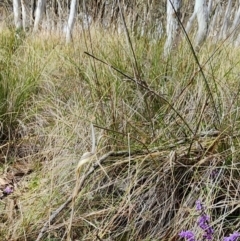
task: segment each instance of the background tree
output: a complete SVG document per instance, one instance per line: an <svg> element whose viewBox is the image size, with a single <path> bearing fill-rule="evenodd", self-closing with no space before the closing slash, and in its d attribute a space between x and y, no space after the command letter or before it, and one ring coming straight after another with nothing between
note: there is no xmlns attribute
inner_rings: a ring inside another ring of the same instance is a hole
<svg viewBox="0 0 240 241"><path fill-rule="evenodd" d="M208 31L209 18L208 11L208 7L206 1L207 0L195 0L195 2L194 11L187 24L186 28L186 32L189 33L192 27L194 19L197 18L198 25L198 29L197 34L195 40L195 45L197 49L200 48L201 45L205 39L207 35Z"/></svg>
<svg viewBox="0 0 240 241"><path fill-rule="evenodd" d="M22 27L21 16L21 4L20 0L13 0L13 5L14 21L16 29L18 29Z"/></svg>
<svg viewBox="0 0 240 241"><path fill-rule="evenodd" d="M71 37L72 31L75 21L76 13L78 5L77 0L72 0L71 3L70 11L67 25L66 34L66 41L68 44L71 40Z"/></svg>
<svg viewBox="0 0 240 241"><path fill-rule="evenodd" d="M179 20L181 16L180 10L181 8L181 4L182 4L181 0L168 0L167 3L167 24L166 29L167 39L164 48L164 55L167 56L172 48L173 48L174 44L176 45L177 39L178 34L179 36Z"/></svg>
<svg viewBox="0 0 240 241"><path fill-rule="evenodd" d="M24 30L26 30L27 24L27 20L28 16L27 16L29 12L29 10L27 8L27 3L26 5L25 0L21 0L22 17L22 26Z"/></svg>
<svg viewBox="0 0 240 241"><path fill-rule="evenodd" d="M46 0L38 0L35 12L35 18L33 31L36 32L38 30L40 21L43 15L44 9L46 4Z"/></svg>
<svg viewBox="0 0 240 241"><path fill-rule="evenodd" d="M227 38L230 33L231 35L230 41L235 41L238 37L238 33L237 29L240 21L240 3L236 0L206 0L184 1L182 5L182 0L167 0L163 1L149 0L120 0L122 10L128 29L132 34L157 39L166 35L167 39L165 45L165 55L176 45L178 36L179 26L178 21L172 8L171 3L175 6L178 17L180 17L188 33L191 33L196 18L198 25L194 42L196 47L200 47L204 40L208 37L212 38L216 41ZM11 5L11 10L14 14L14 24L16 28L27 27L31 29L35 32L39 29L40 21L42 22L41 28L46 31L52 31L60 33L65 29L67 42L71 41L71 36L75 24L80 32L88 25L92 25L92 27L99 27L120 33L124 30L121 17L119 13L120 10L116 0L109 1L105 0L97 0L82 1L80 5L77 0L48 0L16 0L10 1L6 0L1 3L7 6ZM180 6L182 15L180 15Z"/></svg>

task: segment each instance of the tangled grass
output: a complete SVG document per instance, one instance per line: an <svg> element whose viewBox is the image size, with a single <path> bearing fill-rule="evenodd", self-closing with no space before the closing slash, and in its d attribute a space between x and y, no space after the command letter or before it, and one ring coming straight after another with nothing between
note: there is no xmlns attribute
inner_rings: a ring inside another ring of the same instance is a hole
<svg viewBox="0 0 240 241"><path fill-rule="evenodd" d="M8 177L13 169L25 164L32 172L27 172L17 181L13 176L14 192L1 201L1 219L0 232L1 240L36 240L40 233L42 240L179 240L179 232L196 227L194 207L196 200L202 200L206 206L206 211L212 219L211 223L214 227L214 241L239 229L239 107L239 50L225 44L218 46L208 43L197 55L201 67L196 62L188 45L184 43L166 59L162 58L163 45L162 41L152 42L148 39L133 39L134 59L124 38L110 33L93 31L90 39L89 33L76 38L71 46L67 46L59 39L52 36L45 37L21 36L17 50L6 55L10 62L15 64L7 69L8 75L1 75L1 83L12 83L8 78L14 79L18 76L16 84L23 86L24 95L13 103L15 116L10 129L7 121L1 121L13 134L2 140L2 175ZM76 180L75 169L82 154L91 150L91 136L89 127L92 122L95 127L96 137L98 141L96 159L84 166L80 175L84 184L80 188L73 207L70 202L51 220L52 214L72 195ZM7 95L0 96L6 103L10 103L12 96L16 97L20 93L13 84ZM9 44L3 39L14 33L5 32L0 45L2 51ZM35 80L26 89L20 80ZM6 70L7 61L2 60L0 69ZM41 228L47 223L46 229L41 234ZM13 111L5 110L5 117Z"/></svg>

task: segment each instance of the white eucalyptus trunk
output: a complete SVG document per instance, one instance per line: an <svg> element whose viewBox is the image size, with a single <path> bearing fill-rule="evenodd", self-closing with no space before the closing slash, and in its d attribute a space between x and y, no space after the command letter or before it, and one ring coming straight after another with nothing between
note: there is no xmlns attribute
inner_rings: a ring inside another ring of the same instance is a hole
<svg viewBox="0 0 240 241"><path fill-rule="evenodd" d="M66 42L68 43L72 42L71 41L72 32L76 17L76 12L78 4L77 0L72 0L71 3L69 16L67 24L66 35Z"/></svg>
<svg viewBox="0 0 240 241"><path fill-rule="evenodd" d="M35 14L34 28L33 29L34 32L38 31L40 21L43 15L44 9L46 4L46 0L38 0L36 9Z"/></svg>
<svg viewBox="0 0 240 241"><path fill-rule="evenodd" d="M227 32L229 28L230 17L232 8L232 0L228 0L228 3L225 13L223 20L222 27L220 31L219 39L226 39L227 37Z"/></svg>
<svg viewBox="0 0 240 241"><path fill-rule="evenodd" d="M195 41L195 45L198 49L202 44L203 42L206 38L207 37L209 20L208 13L208 8L206 2L206 0L196 0L195 5L194 11L196 11L198 24L198 28L197 35Z"/></svg>
<svg viewBox="0 0 240 241"><path fill-rule="evenodd" d="M30 25L32 26L34 23L35 14L35 10L36 0L31 0L31 8L30 12L31 10L30 15Z"/></svg>
<svg viewBox="0 0 240 241"><path fill-rule="evenodd" d="M26 30L27 22L27 10L26 5L24 0L21 0L22 15L22 25L24 30Z"/></svg>
<svg viewBox="0 0 240 241"><path fill-rule="evenodd" d="M209 34L212 38L215 41L213 42L217 41L217 30L219 21L219 17L221 14L221 7L219 2L216 6L215 12L213 16L211 17L212 19L210 23L209 30Z"/></svg>
<svg viewBox="0 0 240 241"><path fill-rule="evenodd" d="M211 0L209 0L208 5L208 14L210 15L212 13L212 9L213 1Z"/></svg>
<svg viewBox="0 0 240 241"><path fill-rule="evenodd" d="M14 21L16 29L18 29L22 27L21 14L21 4L20 0L13 0L13 5Z"/></svg>
<svg viewBox="0 0 240 241"><path fill-rule="evenodd" d="M234 45L235 47L239 47L240 43L240 33L239 33L235 41L234 40Z"/></svg>
<svg viewBox="0 0 240 241"><path fill-rule="evenodd" d="M61 32L63 28L62 24L63 20L63 15L62 17L63 13L63 10L59 0L57 0L58 8L59 20L57 26L58 24L57 28L59 33Z"/></svg>
<svg viewBox="0 0 240 241"><path fill-rule="evenodd" d="M205 39L207 35L208 31L208 24L209 20L208 13L208 7L206 3L206 0L195 0L195 2L194 11L187 24L186 28L186 32L189 33L192 27L194 19L197 18L198 25L198 29L197 34L195 40L195 46L198 50Z"/></svg>
<svg viewBox="0 0 240 241"><path fill-rule="evenodd" d="M179 24L178 17L180 17L180 12L182 0L168 0L167 3L167 24L166 29L167 37L164 48L164 55L167 56L168 56L171 50L176 44L178 35L179 35Z"/></svg>
<svg viewBox="0 0 240 241"><path fill-rule="evenodd" d="M147 4L145 4L143 10L143 20L141 24L141 34L139 35L143 36L146 35L146 31L147 21Z"/></svg>
<svg viewBox="0 0 240 241"><path fill-rule="evenodd" d="M186 30L187 33L189 33L192 27L194 20L196 16L196 11L194 11L192 15L189 19L187 23Z"/></svg>
<svg viewBox="0 0 240 241"><path fill-rule="evenodd" d="M230 34L232 35L232 40L234 40L237 29L240 22L240 5L237 11L236 11L232 26L230 30Z"/></svg>

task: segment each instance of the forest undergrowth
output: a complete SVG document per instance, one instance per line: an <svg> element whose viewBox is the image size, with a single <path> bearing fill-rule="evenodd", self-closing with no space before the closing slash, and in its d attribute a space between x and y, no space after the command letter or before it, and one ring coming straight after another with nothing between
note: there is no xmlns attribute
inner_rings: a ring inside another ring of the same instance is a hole
<svg viewBox="0 0 240 241"><path fill-rule="evenodd" d="M127 41L124 33L118 34L105 31L92 30L75 36L72 43L67 46L61 38L41 33L32 37L20 32L4 31L0 38L0 110L1 132L0 156L1 166L0 185L2 194L0 205L0 240L49 240L99 240L133 241L142 240L184 240L178 235L185 230L194 230L195 238L199 241L203 234L196 221L195 203L200 200L204 205L204 212L210 217L209 224L214 231L212 240L221 240L240 228L240 186L239 166L240 114L238 105L240 85L239 49L226 42L214 44L214 42L205 43L199 52L193 52L187 42L183 41L167 58L163 56L163 40L152 40L131 35ZM76 179L76 169L82 154L95 150L93 158L82 167ZM96 149L92 147L95 137ZM76 196L72 196L78 186Z"/></svg>

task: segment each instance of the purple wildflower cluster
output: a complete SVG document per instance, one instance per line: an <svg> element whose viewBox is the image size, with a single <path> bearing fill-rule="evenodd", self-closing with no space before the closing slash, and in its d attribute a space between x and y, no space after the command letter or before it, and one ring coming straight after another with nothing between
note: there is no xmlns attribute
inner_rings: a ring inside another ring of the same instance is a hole
<svg viewBox="0 0 240 241"><path fill-rule="evenodd" d="M198 222L198 226L204 231L203 237L203 240L212 240L214 231L213 230L210 226L209 223L210 221L210 217L204 213L199 217L197 224Z"/></svg>
<svg viewBox="0 0 240 241"><path fill-rule="evenodd" d="M210 226L210 218L205 212L203 205L200 200L197 200L196 203L196 210L200 212L200 216L197 222L198 226L202 229L204 233L203 232L202 240L212 240L214 231ZM185 231L183 231L179 233L180 238L184 238L188 241L196 241L195 236L193 232L189 230Z"/></svg>
<svg viewBox="0 0 240 241"><path fill-rule="evenodd" d="M238 241L236 240L240 237L240 233L239 232L235 232L228 237L224 237L224 240L222 241Z"/></svg>
<svg viewBox="0 0 240 241"><path fill-rule="evenodd" d="M213 240L213 236L214 232L213 228L210 225L210 218L206 213L203 205L200 200L197 200L196 203L196 209L201 213L197 222L198 226L199 227L203 230L202 241L209 240ZM181 231L179 234L180 237L185 239L187 241L196 241L196 238L194 232L189 230L185 230L187 231ZM223 241L238 241L236 240L240 237L240 233L239 232L235 232L228 237L224 237Z"/></svg>
<svg viewBox="0 0 240 241"><path fill-rule="evenodd" d="M183 238L184 238L188 241L195 241L195 236L193 232L189 230L185 231L181 231L179 234L180 237Z"/></svg>

